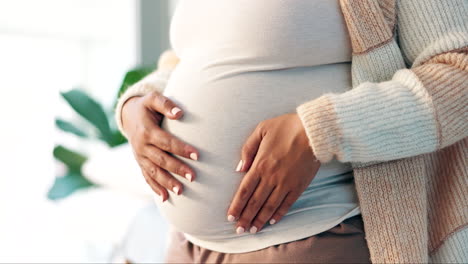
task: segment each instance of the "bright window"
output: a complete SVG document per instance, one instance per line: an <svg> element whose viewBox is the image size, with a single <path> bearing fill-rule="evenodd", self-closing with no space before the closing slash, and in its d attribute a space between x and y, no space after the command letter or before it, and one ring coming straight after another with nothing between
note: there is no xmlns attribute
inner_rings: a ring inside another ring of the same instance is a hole
<svg viewBox="0 0 468 264"><path fill-rule="evenodd" d="M57 165L52 156L53 145L64 142L71 147L78 147L80 143L73 137L58 133L54 126L54 118L58 115L72 120L75 115L59 96L59 91L64 91L77 87L83 88L108 108L113 104L117 90L126 71L139 63L139 0L1 0L0 5L0 120L1 124L0 145L0 262L18 261L25 262L51 262L100 260L97 256L108 249L103 243L103 251L89 257L90 249L84 247L86 241L75 241L68 233L79 234L81 228L86 232L96 232L96 236L89 239L98 239L101 228L88 226L71 230L65 228L61 213L57 211L57 205L46 199L46 193L56 175Z"/></svg>

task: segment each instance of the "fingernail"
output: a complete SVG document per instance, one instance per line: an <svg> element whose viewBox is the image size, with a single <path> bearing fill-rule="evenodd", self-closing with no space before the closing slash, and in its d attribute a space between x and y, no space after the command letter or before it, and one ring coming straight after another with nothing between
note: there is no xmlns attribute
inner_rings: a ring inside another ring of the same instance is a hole
<svg viewBox="0 0 468 264"><path fill-rule="evenodd" d="M240 171L242 168L243 162L244 161L240 160L237 166L236 171Z"/></svg>
<svg viewBox="0 0 468 264"><path fill-rule="evenodd" d="M250 233L256 233L257 231L257 227L253 226L250 228Z"/></svg>
<svg viewBox="0 0 468 264"><path fill-rule="evenodd" d="M271 219L269 222L271 226L272 225L276 223L276 220L275 219Z"/></svg>
<svg viewBox="0 0 468 264"><path fill-rule="evenodd" d="M175 115L179 112L181 111L181 109L177 107L173 107L175 108L172 108L171 112L174 116Z"/></svg>
<svg viewBox="0 0 468 264"><path fill-rule="evenodd" d="M233 222L235 219L235 217L233 215L229 215L227 218L229 222Z"/></svg>
<svg viewBox="0 0 468 264"><path fill-rule="evenodd" d="M180 191L179 187L175 186L176 187L173 187L174 194L175 192L178 196L179 194L179 189Z"/></svg>
<svg viewBox="0 0 468 264"><path fill-rule="evenodd" d="M244 232L244 228L240 226L236 229L236 233L238 234L242 234Z"/></svg>
<svg viewBox="0 0 468 264"><path fill-rule="evenodd" d="M191 183L193 177L190 173L186 173L185 176Z"/></svg>
<svg viewBox="0 0 468 264"><path fill-rule="evenodd" d="M194 160L198 160L198 157L196 153L191 153L190 156L190 158Z"/></svg>

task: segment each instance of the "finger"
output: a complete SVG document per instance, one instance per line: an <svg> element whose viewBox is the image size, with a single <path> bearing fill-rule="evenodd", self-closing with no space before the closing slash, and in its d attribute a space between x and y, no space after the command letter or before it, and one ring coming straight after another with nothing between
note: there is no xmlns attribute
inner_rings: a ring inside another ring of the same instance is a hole
<svg viewBox="0 0 468 264"><path fill-rule="evenodd" d="M249 173L244 176L239 187L236 192L228 210L228 214L227 219L231 222L239 218L246 204L257 186L261 179L253 173Z"/></svg>
<svg viewBox="0 0 468 264"><path fill-rule="evenodd" d="M156 91L154 91L145 96L144 105L156 112L160 113L165 116L171 119L179 119L183 114L183 110L174 103L173 101L162 94Z"/></svg>
<svg viewBox="0 0 468 264"><path fill-rule="evenodd" d="M276 211L271 218L269 222L272 225L280 221L283 216L286 215L291 206L293 205L298 198L300 194L289 192L279 207Z"/></svg>
<svg viewBox="0 0 468 264"><path fill-rule="evenodd" d="M147 157L143 157L141 162L146 169L147 172L151 178L168 190L169 190L178 195L182 193L183 187L184 186L164 169L159 167L151 162Z"/></svg>
<svg viewBox="0 0 468 264"><path fill-rule="evenodd" d="M241 153L241 159L238 164L236 170L240 172L244 172L248 171L252 164L258 151L260 145L262 140L263 128L263 123L260 123L253 132L247 139L242 148Z"/></svg>
<svg viewBox="0 0 468 264"><path fill-rule="evenodd" d="M143 153L148 159L156 165L166 170L167 171L172 172L176 174L186 178L187 180L192 181L195 179L195 172L187 165L177 158L172 156L166 152L152 145L148 145Z"/></svg>
<svg viewBox="0 0 468 264"><path fill-rule="evenodd" d="M252 221L255 217L275 187L260 183L255 190L255 191L248 201L246 206L242 212L238 222L236 226L236 232L239 234L246 230L250 230L250 233L255 233L258 231L256 226L251 226Z"/></svg>
<svg viewBox="0 0 468 264"><path fill-rule="evenodd" d="M187 144L168 132L164 130L157 126L148 134L147 142L165 151L169 152L173 154L194 160L198 160L199 155L197 150L194 147Z"/></svg>
<svg viewBox="0 0 468 264"><path fill-rule="evenodd" d="M285 198L287 196L288 192L281 191L277 188L275 188L270 195L252 222L252 227L256 227L258 233L262 228L268 222L280 206Z"/></svg>
<svg viewBox="0 0 468 264"><path fill-rule="evenodd" d="M154 179L150 177L148 173L144 170L143 169L141 170L147 183L155 193L157 193L161 198L162 202L166 201L168 198L168 194L166 189L155 181Z"/></svg>

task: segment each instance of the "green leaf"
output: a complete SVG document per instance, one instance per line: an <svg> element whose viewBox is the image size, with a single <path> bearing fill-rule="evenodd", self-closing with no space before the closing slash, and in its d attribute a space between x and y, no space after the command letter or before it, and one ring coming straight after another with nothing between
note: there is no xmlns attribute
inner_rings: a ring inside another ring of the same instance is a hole
<svg viewBox="0 0 468 264"><path fill-rule="evenodd" d="M57 127L66 132L68 132L80 137L85 138L89 137L88 136L84 131L76 127L75 125L68 121L58 118L56 118L55 123Z"/></svg>
<svg viewBox="0 0 468 264"><path fill-rule="evenodd" d="M76 112L97 128L100 133L100 137L109 144L112 140L112 133L110 128L108 119L101 105L81 90L74 89L67 92L61 92L61 94L64 98Z"/></svg>
<svg viewBox="0 0 468 264"><path fill-rule="evenodd" d="M116 130L118 131L114 131L113 137L113 141L111 147L115 147L126 143L129 141L120 133L120 131Z"/></svg>
<svg viewBox="0 0 468 264"><path fill-rule="evenodd" d="M77 152L71 150L63 146L59 145L54 147L53 153L54 157L62 162L67 166L69 170L74 171L80 171L82 166L85 162L87 159L85 156Z"/></svg>
<svg viewBox="0 0 468 264"><path fill-rule="evenodd" d="M124 78L120 87L116 98L116 103L118 99L125 91L126 91L128 87L134 84L142 79L147 75L153 71L155 69L153 69L149 67L138 67L127 72ZM115 102L113 109L115 109L116 104Z"/></svg>
<svg viewBox="0 0 468 264"><path fill-rule="evenodd" d="M55 200L67 197L68 196L77 190L90 187L95 185L84 177L80 172L74 171L69 171L65 176L56 178L52 187L48 192L47 197L52 200Z"/></svg>

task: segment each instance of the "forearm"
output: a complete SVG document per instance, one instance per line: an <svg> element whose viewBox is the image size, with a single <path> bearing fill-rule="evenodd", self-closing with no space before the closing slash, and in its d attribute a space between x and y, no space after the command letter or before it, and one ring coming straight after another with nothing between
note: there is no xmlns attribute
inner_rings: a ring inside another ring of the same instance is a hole
<svg viewBox="0 0 468 264"><path fill-rule="evenodd" d="M401 1L399 9L399 34L401 51L411 65L410 69L398 69L392 77L380 82L360 82L350 91L340 94L326 94L314 100L304 103L296 109L306 130L310 144L319 160L323 163L330 161L335 155L341 162L375 162L386 161L414 156L438 150L454 143L468 136L467 98L468 80L468 31L466 23L462 22L467 13L467 5L462 1L442 2L434 1ZM355 77L366 76L359 71L379 76L383 70L380 62L373 59L385 57L389 50L383 47L372 50L373 56L360 55L367 63L354 65L358 73Z"/></svg>
<svg viewBox="0 0 468 264"><path fill-rule="evenodd" d="M310 144L319 160L323 163L329 162L335 155L341 162L365 162L393 160L422 154L435 151L453 143L467 136L467 100L466 95L467 79L466 74L461 70L453 70L450 74L452 78L451 86L452 96L444 96L440 94L443 85L436 81L431 81L428 77L422 83L416 73L408 68L396 72L392 80L379 83L364 83L348 92L341 94L326 94L317 99L300 105L297 110L309 138ZM420 75L427 75L431 73L428 69L421 68L415 70ZM428 87L438 83L437 87Z"/></svg>

